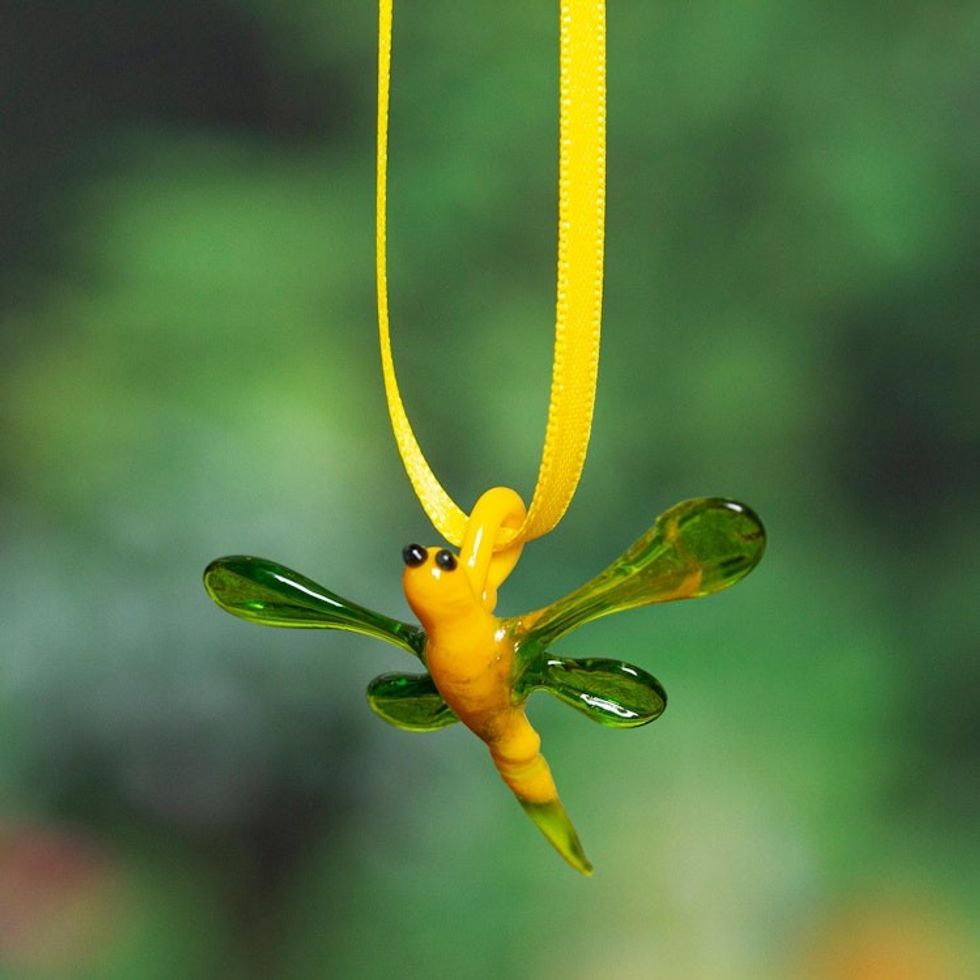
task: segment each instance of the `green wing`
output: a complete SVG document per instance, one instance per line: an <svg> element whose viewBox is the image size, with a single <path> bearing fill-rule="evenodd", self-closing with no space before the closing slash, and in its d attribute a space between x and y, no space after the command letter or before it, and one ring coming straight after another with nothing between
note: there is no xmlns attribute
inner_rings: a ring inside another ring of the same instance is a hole
<svg viewBox="0 0 980 980"><path fill-rule="evenodd" d="M244 556L230 556L213 561L204 572L205 588L213 600L227 612L249 621L268 626L335 629L359 633L389 642L424 660L425 634L420 628L389 618L351 602L296 572L269 560Z"/></svg>
<svg viewBox="0 0 980 980"><path fill-rule="evenodd" d="M367 695L369 706L381 718L394 726L411 731L432 731L454 724L459 719L442 698L428 674L419 675L395 673L387 673L377 677L368 684Z"/></svg>
<svg viewBox="0 0 980 980"><path fill-rule="evenodd" d="M650 723L660 716L666 708L667 698L665 690L656 678L639 668L623 662L609 659L563 659L548 654L540 670L525 675L521 681L521 694L528 694L534 690L544 690L578 710L592 720L610 728L632 728Z"/></svg>
<svg viewBox="0 0 980 980"><path fill-rule="evenodd" d="M745 505L721 498L698 498L679 503L660 516L654 526L605 571L569 595L542 610L521 618L516 627L527 635L525 641L532 650L543 650L567 632L585 623L614 612L649 604L708 595L730 587L748 574L761 559L765 546L765 531L759 518Z"/></svg>

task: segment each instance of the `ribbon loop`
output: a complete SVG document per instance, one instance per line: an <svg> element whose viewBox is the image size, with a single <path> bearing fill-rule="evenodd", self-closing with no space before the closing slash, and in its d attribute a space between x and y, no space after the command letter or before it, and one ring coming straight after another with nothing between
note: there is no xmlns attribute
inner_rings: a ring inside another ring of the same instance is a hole
<svg viewBox="0 0 980 980"><path fill-rule="evenodd" d="M528 513L519 529L498 536L497 550L542 536L559 523L575 492L584 465L591 427L598 369L602 297L605 204L606 91L605 78L605 3L600 0L562 0L560 7L560 91L559 218L555 338L550 403L537 482ZM387 154L393 0L379 0L376 235L378 321L383 376L391 423L401 458L418 498L437 530L451 543L459 547L466 531L467 517L440 484L424 456L412 428L400 394L391 350L386 262L387 234Z"/></svg>

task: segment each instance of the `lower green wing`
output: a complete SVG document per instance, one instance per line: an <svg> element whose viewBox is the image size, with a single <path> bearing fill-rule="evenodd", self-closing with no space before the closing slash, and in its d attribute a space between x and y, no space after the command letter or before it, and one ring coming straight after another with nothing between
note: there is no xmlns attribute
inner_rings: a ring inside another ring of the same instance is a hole
<svg viewBox="0 0 980 980"><path fill-rule="evenodd" d="M387 673L377 677L368 684L367 695L369 706L379 717L397 727L411 731L432 731L451 725L459 720L442 698L428 674L419 675L395 673Z"/></svg>
<svg viewBox="0 0 980 980"><path fill-rule="evenodd" d="M721 498L696 498L675 505L659 517L653 527L602 573L566 597L540 611L520 618L517 628L523 631L530 649L543 650L561 636L580 625L611 613L648 604L709 595L730 587L748 574L762 558L766 539L761 521L748 506Z"/></svg>
<svg viewBox="0 0 980 980"><path fill-rule="evenodd" d="M268 626L337 629L368 635L396 645L424 661L425 633L420 628L382 615L343 598L299 573L266 559L244 556L231 556L214 560L204 572L205 588L213 600L227 612L249 621Z"/></svg>
<svg viewBox="0 0 980 980"><path fill-rule="evenodd" d="M592 720L610 728L630 728L648 724L660 716L666 708L667 694L657 679L642 669L620 661L605 659L564 659L548 654L540 670L526 673L521 682L521 693L529 693L533 690L544 690L578 710Z"/></svg>

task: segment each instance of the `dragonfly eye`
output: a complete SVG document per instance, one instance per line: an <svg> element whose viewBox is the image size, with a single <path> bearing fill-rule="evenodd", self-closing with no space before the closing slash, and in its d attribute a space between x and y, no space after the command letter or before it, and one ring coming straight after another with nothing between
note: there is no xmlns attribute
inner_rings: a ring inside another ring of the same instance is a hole
<svg viewBox="0 0 980 980"><path fill-rule="evenodd" d="M427 550L422 546L413 543L408 545L403 548L402 553L403 560L406 565L410 567L417 567L423 564L426 560L428 556Z"/></svg>
<svg viewBox="0 0 980 980"><path fill-rule="evenodd" d="M452 571L456 569L457 565L457 560L455 555L447 549L442 549L435 555L435 562L440 568L446 571Z"/></svg>

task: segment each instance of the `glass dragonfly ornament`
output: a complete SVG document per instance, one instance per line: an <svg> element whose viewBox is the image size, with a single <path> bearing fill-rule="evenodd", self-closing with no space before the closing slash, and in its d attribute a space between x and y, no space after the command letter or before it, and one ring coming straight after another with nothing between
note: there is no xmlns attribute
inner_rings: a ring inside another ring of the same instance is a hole
<svg viewBox="0 0 980 980"><path fill-rule="evenodd" d="M749 573L762 557L766 536L759 518L747 506L721 498L698 498L679 503L661 515L650 530L599 575L565 597L537 611L511 617L494 616L497 589L515 565L522 545L492 551L499 534L522 523L525 512L521 498L512 490L497 487L482 496L472 511L458 555L445 548L412 544L403 549L405 597L422 626L395 620L345 599L296 572L266 559L242 556L221 557L209 565L203 577L208 594L221 608L245 620L268 626L339 629L371 636L398 646L421 661L426 673L386 673L369 682L366 695L371 709L388 723L408 731L433 731L461 721L486 743L499 774L549 841L572 867L587 875L593 870L561 802L535 730L527 719L524 706L533 691L546 691L601 725L628 729L652 722L665 711L667 696L659 681L643 669L614 659L567 659L552 653L552 645L571 630L605 615L648 604L710 595L729 587Z"/></svg>

